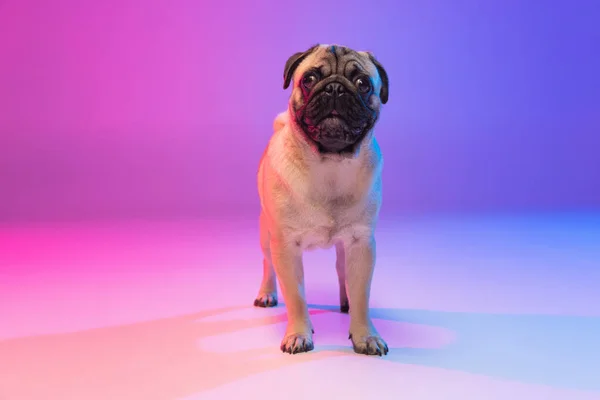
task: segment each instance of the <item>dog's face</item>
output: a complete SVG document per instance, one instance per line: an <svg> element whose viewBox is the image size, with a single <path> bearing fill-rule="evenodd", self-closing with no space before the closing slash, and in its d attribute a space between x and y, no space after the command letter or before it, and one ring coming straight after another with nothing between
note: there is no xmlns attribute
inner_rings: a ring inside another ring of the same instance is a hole
<svg viewBox="0 0 600 400"><path fill-rule="evenodd" d="M388 78L385 70L372 54L365 52L358 52L343 46L317 45L304 52L296 53L287 60L284 72L284 90L294 81L292 94L290 98L290 110L293 118L307 140L311 141L320 153L354 153L357 147L370 132L378 118L381 104L386 104L388 97Z"/></svg>

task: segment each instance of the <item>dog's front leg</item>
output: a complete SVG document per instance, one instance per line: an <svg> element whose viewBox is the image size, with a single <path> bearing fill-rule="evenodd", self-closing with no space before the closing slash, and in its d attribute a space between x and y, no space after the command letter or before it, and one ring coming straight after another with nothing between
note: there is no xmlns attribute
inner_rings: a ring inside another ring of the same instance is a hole
<svg viewBox="0 0 600 400"><path fill-rule="evenodd" d="M273 235L271 239L271 254L274 268L280 284L288 316L288 325L281 346L282 351L292 354L311 351L314 347L312 339L312 327L305 298L303 265L302 260L302 250L294 241L290 242L286 240L280 235Z"/></svg>
<svg viewBox="0 0 600 400"><path fill-rule="evenodd" d="M388 347L384 340L380 337L371 320L369 313L369 301L371 284L375 262L376 246L374 236L363 238L353 238L351 242L346 244L346 275L350 307L350 336L355 352L370 355L385 355L388 351Z"/></svg>

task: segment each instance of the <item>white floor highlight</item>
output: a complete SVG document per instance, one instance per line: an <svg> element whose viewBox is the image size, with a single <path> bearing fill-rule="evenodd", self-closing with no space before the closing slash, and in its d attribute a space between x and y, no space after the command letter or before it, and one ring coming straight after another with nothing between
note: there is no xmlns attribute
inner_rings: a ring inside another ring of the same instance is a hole
<svg viewBox="0 0 600 400"><path fill-rule="evenodd" d="M566 400L600 399L600 214L571 214L567 215L512 215L403 219L383 216L378 231L378 259L372 291L372 307L376 325L390 347L390 355L380 358L353 354L347 335L349 316L339 313L333 251L317 251L305 254L307 295L315 330L315 350L309 354L287 355L278 350L286 322L284 303L273 309L256 309L252 304L260 283L262 268L255 220L104 223L5 226L0 228L0 400L126 400L267 399L515 399Z"/></svg>

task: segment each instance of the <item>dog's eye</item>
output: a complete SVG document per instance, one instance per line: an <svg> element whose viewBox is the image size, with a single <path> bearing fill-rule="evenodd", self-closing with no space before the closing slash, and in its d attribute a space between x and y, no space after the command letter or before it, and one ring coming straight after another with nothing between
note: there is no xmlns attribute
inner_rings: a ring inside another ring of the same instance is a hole
<svg viewBox="0 0 600 400"><path fill-rule="evenodd" d="M311 72L303 77L302 82L302 84L305 88L310 90L318 81L318 78L316 74Z"/></svg>
<svg viewBox="0 0 600 400"><path fill-rule="evenodd" d="M369 79L365 77L361 77L356 80L355 84L360 93L364 93L362 94L369 92L371 89L371 83Z"/></svg>

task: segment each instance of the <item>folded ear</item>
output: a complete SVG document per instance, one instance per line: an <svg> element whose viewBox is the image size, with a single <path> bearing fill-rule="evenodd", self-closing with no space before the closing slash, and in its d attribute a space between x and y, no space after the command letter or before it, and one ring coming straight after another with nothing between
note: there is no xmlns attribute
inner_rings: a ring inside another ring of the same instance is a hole
<svg viewBox="0 0 600 400"><path fill-rule="evenodd" d="M293 75L296 69L301 62L319 46L318 44L313 46L307 50L303 52L299 52L292 55L286 62L284 69L284 84L283 88L286 89L289 87Z"/></svg>
<svg viewBox="0 0 600 400"><path fill-rule="evenodd" d="M382 82L382 86L380 92L380 97L382 104L387 103L389 94L389 82L387 73L385 69L372 53L367 52L372 63L376 66L377 70Z"/></svg>

